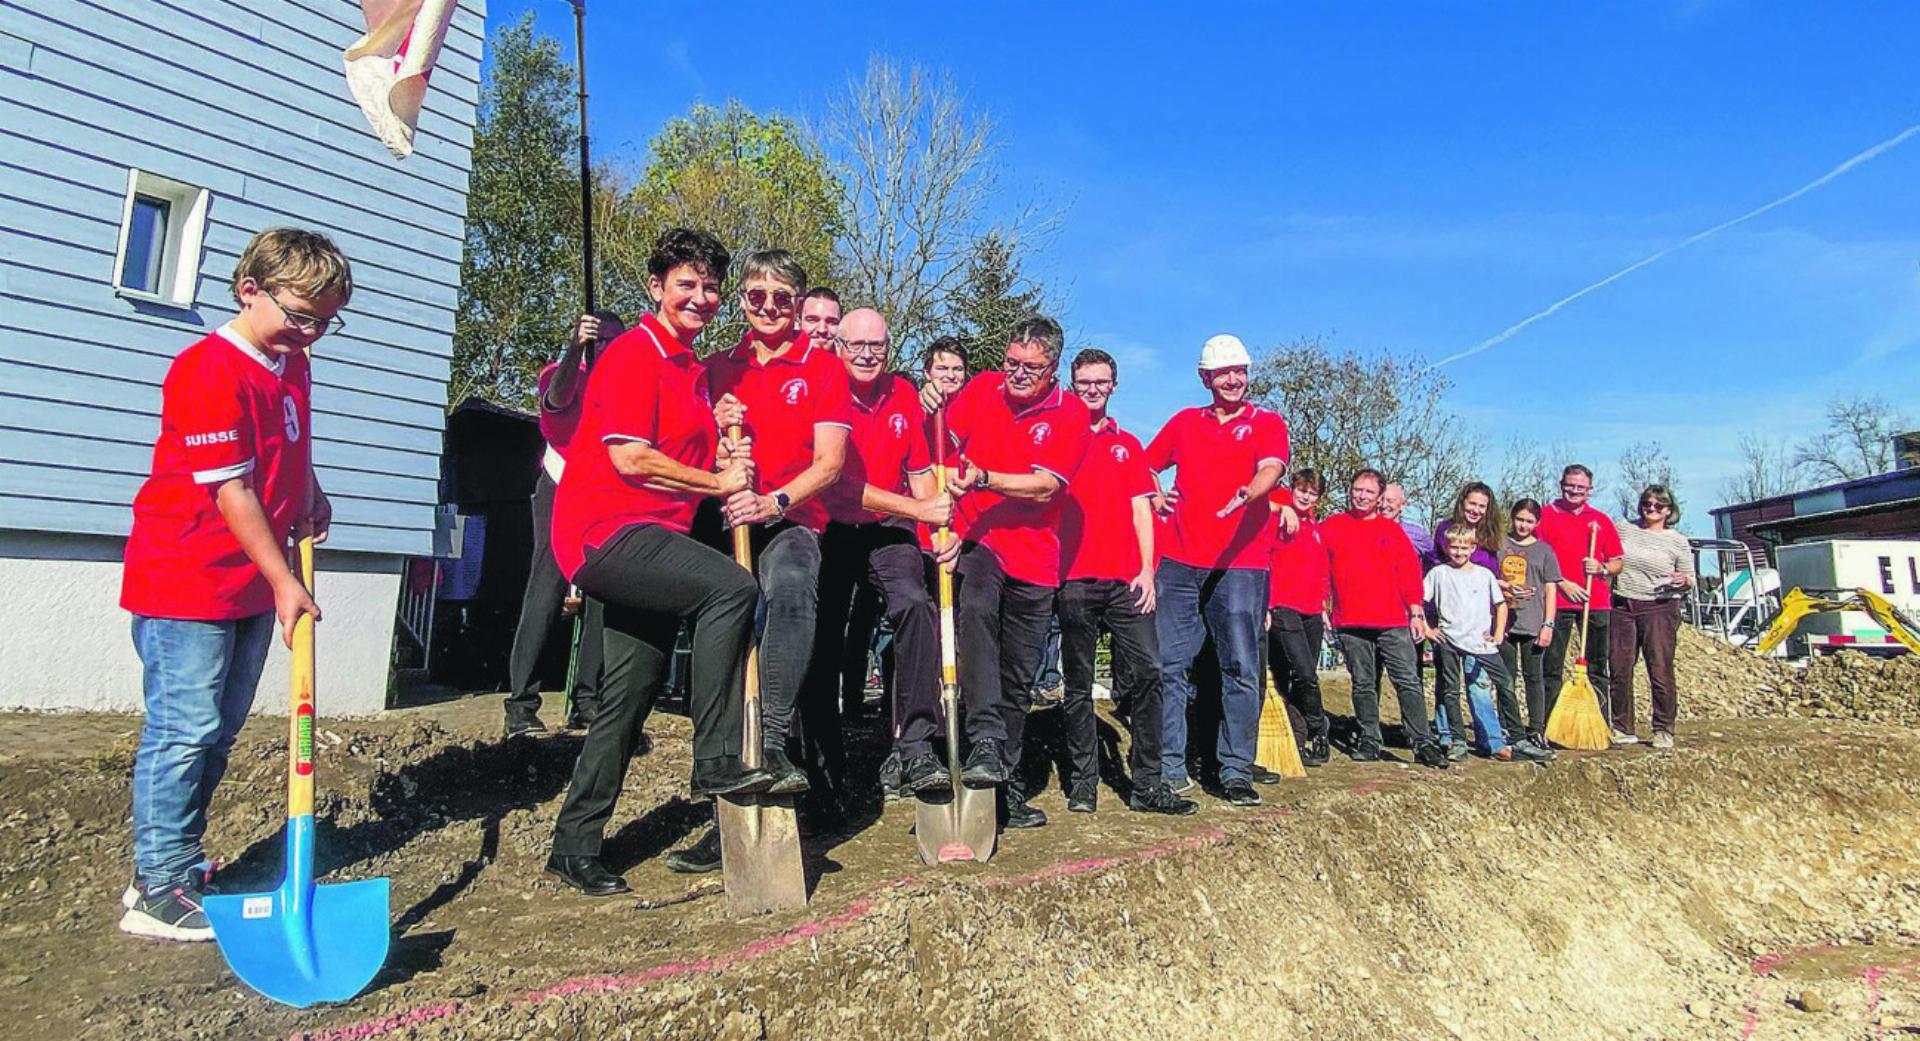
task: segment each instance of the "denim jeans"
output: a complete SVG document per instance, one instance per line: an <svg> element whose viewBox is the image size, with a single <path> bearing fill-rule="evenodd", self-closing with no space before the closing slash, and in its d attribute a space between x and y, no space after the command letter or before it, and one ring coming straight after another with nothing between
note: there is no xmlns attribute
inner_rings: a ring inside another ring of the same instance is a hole
<svg viewBox="0 0 1920 1041"><path fill-rule="evenodd" d="M1495 696L1503 685L1510 689L1507 670L1497 654L1481 655L1464 652L1453 647L1444 640L1436 640L1436 680L1445 679L1449 691L1464 691L1477 738L1475 749L1486 754L1496 754L1507 746L1509 736L1502 724ZM1445 698L1437 701L1434 725L1437 738L1444 744L1467 738L1457 698Z"/></svg>
<svg viewBox="0 0 1920 1041"><path fill-rule="evenodd" d="M1338 631L1352 684L1352 702L1361 732L1360 745L1376 752L1384 741L1379 716L1379 696L1378 677L1384 673L1393 686L1409 743L1416 748L1432 740L1418 670L1419 652L1406 626L1389 628L1349 628Z"/></svg>
<svg viewBox="0 0 1920 1041"><path fill-rule="evenodd" d="M1262 704L1261 649L1269 580L1265 571L1239 568L1209 570L1165 559L1156 570L1156 624L1163 692L1162 778L1176 787L1189 777L1186 755L1189 707L1196 695L1188 672L1209 635L1214 641L1222 678L1222 717L1216 742L1221 784L1248 780L1257 745L1258 722Z"/></svg>
<svg viewBox="0 0 1920 1041"><path fill-rule="evenodd" d="M246 720L276 627L275 614L270 612L230 621L197 621L133 616L132 638L143 668L145 716L133 769L133 841L136 869L149 891L185 882L189 869L204 858L202 844L210 799L226 769L233 741Z"/></svg>

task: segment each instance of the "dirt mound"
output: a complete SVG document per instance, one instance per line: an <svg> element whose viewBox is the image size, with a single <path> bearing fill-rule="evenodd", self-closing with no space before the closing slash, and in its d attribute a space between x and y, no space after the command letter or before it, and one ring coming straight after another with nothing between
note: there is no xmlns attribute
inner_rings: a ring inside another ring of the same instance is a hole
<svg viewBox="0 0 1920 1041"><path fill-rule="evenodd" d="M1846 719L1920 727L1920 660L1910 655L1885 659L1851 651L1794 662L1760 657L1751 651L1738 649L1689 627L1681 627L1676 667L1682 714L1698 717L1764 718L1790 717Z"/></svg>

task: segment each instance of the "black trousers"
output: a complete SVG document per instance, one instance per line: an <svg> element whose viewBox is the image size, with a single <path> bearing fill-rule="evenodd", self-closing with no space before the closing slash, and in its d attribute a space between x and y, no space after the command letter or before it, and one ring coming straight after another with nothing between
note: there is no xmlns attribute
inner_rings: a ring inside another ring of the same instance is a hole
<svg viewBox="0 0 1920 1041"><path fill-rule="evenodd" d="M829 523L822 537L817 637L801 709L804 730L823 754L830 777L838 781L844 760L838 713L839 675L849 639L858 637L863 662L870 633L849 633L849 621L857 591L863 582L880 589L883 610L893 630L897 675L893 718L895 746L904 759L931 752L931 741L938 728L939 681L935 610L927 589L925 560L913 528L904 523L880 522L858 525Z"/></svg>
<svg viewBox="0 0 1920 1041"><path fill-rule="evenodd" d="M592 718L555 828L554 853L565 855L597 855L631 757L652 702L666 677L682 621L690 622L693 638L689 700L695 763L738 757L741 753L744 663L753 624L758 589L752 578L732 558L657 524L626 528L601 547L589 550L575 583L606 603L606 636L622 646L622 654L611 657L606 692Z"/></svg>
<svg viewBox="0 0 1920 1041"><path fill-rule="evenodd" d="M1586 670L1598 700L1601 713L1610 716L1609 705L1611 645L1610 638L1612 612L1608 610L1590 611L1583 653L1586 658ZM1542 671L1545 689L1547 714L1551 713L1564 683L1565 665L1574 634L1580 627L1580 609L1562 609L1557 612L1554 637L1546 652Z"/></svg>
<svg viewBox="0 0 1920 1041"><path fill-rule="evenodd" d="M1547 649L1535 643L1537 634L1521 634L1509 632L1499 650L1507 672L1506 685L1499 687L1499 708L1502 726L1509 735L1526 734L1536 739L1542 739L1547 719L1547 702L1543 668ZM1523 686L1526 710L1523 722L1515 686Z"/></svg>
<svg viewBox="0 0 1920 1041"><path fill-rule="evenodd" d="M537 663L558 619L568 584L551 552L550 532L553 501L557 485L544 469L539 474L531 501L533 547L529 577L511 650L509 669L509 695L505 703L509 713L534 712L540 705ZM582 710L587 712L603 686L603 605L588 597L583 609L581 640L578 654L574 695Z"/></svg>
<svg viewBox="0 0 1920 1041"><path fill-rule="evenodd" d="M864 701L875 636L883 609L881 594L863 576L855 584L852 605L846 622L840 669L840 690L844 716L858 715ZM891 666L883 662L883 671L890 672ZM823 543L823 580L826 575ZM889 682L887 689L890 698L892 689Z"/></svg>
<svg viewBox="0 0 1920 1041"><path fill-rule="evenodd" d="M1315 738L1325 738L1330 731L1317 677L1318 665L1324 638L1324 623L1320 613L1308 614L1286 607L1275 607L1270 610L1267 634L1268 660L1274 683L1289 708L1289 720L1297 743L1304 744Z"/></svg>
<svg viewBox="0 0 1920 1041"><path fill-rule="evenodd" d="M1058 594L1062 670L1065 692L1062 706L1072 775L1067 782L1070 789L1095 787L1098 780L1098 742L1092 690L1096 644L1102 627L1112 635L1112 669L1115 703L1127 706L1131 741L1129 759L1131 779L1136 790L1161 781L1162 686L1159 671L1159 651L1154 617L1135 608L1136 596L1124 580L1081 579L1064 582Z"/></svg>
<svg viewBox="0 0 1920 1041"><path fill-rule="evenodd" d="M993 551L970 541L964 544L955 567L956 633L960 683L964 700L964 727L968 742L997 738L1005 743L1005 764L1010 771L1018 767L1032 680L1041 660L1055 599L1055 589L1007 577Z"/></svg>
<svg viewBox="0 0 1920 1041"><path fill-rule="evenodd" d="M749 526L749 539L764 610L758 648L765 745L769 748L785 747L813 650L819 593L820 545L818 533L793 522L784 520L772 524ZM704 502L694 524L694 536L732 560L732 531L723 527L717 499Z"/></svg>

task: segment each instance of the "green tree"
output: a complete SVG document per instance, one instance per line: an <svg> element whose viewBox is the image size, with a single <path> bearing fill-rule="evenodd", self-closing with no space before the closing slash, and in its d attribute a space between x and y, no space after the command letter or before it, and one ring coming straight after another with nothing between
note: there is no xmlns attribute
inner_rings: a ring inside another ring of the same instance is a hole
<svg viewBox="0 0 1920 1041"><path fill-rule="evenodd" d="M1012 329L1023 319L1046 310L1045 291L1024 276L1012 243L995 230L977 240L972 247L961 284L951 300L950 320L969 351L971 370L976 373L1000 367Z"/></svg>
<svg viewBox="0 0 1920 1041"><path fill-rule="evenodd" d="M474 395L508 407L531 408L537 370L557 352L581 304L578 181L570 162L577 136L576 110L571 92L574 73L555 40L535 32L531 13L496 30L488 46L490 61L482 91L472 154L464 253L447 402L449 408Z"/></svg>

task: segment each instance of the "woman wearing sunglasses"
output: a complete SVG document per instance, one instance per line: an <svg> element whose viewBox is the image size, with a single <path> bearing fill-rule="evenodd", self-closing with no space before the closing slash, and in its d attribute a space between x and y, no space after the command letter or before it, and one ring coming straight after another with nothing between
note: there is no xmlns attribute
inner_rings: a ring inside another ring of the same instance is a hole
<svg viewBox="0 0 1920 1041"><path fill-rule="evenodd" d="M1637 658L1645 659L1652 694L1653 747L1672 748L1676 708L1674 657L1681 616L1681 601L1695 581L1691 548L1685 536L1671 526L1679 518L1679 504L1668 486L1652 483L1640 494L1635 522L1618 527L1625 564L1616 580L1614 614L1610 642L1610 713L1616 744L1634 743L1633 671Z"/></svg>

